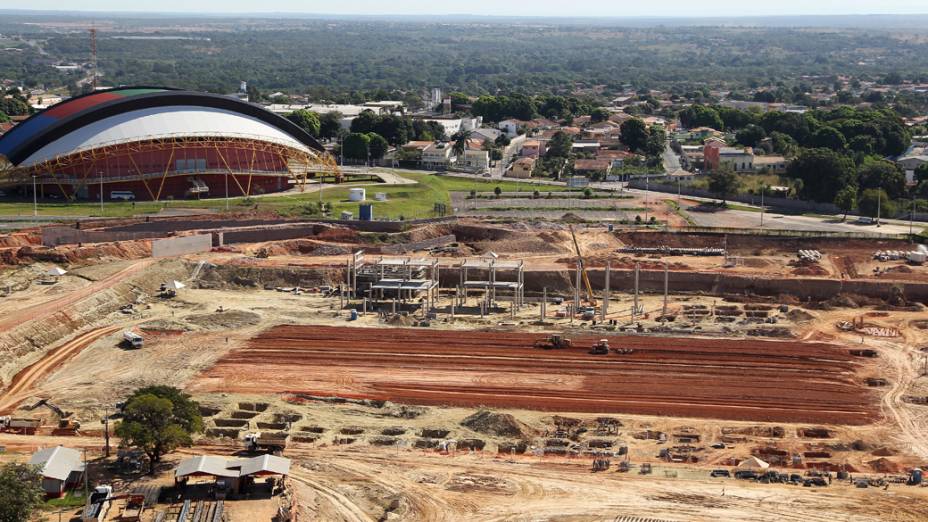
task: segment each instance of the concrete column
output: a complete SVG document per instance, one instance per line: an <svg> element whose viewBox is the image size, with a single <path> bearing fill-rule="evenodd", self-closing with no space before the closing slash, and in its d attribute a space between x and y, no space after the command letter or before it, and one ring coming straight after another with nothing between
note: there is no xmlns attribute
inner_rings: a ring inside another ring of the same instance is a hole
<svg viewBox="0 0 928 522"><path fill-rule="evenodd" d="M662 316L666 317L667 313L668 301L669 277L667 264L665 262L664 267L664 294L662 310Z"/></svg>
<svg viewBox="0 0 928 522"><path fill-rule="evenodd" d="M605 273L604 291L603 300L601 308L601 321L604 322L606 321L606 316L608 312L608 307L610 296L611 263L612 262L607 262Z"/></svg>
<svg viewBox="0 0 928 522"><path fill-rule="evenodd" d="M638 299L639 289L639 274L640 264L636 262L634 273L634 296L632 316L632 322L634 322L638 313L639 309Z"/></svg>

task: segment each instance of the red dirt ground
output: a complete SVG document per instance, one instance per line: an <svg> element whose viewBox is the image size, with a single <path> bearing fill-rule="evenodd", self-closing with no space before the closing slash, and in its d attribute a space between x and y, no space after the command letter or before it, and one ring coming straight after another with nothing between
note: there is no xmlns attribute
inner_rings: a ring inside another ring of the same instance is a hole
<svg viewBox="0 0 928 522"><path fill-rule="evenodd" d="M779 422L812 422L826 424L865 424L878 418L874 394L859 383L856 374L863 364L839 346L819 343L694 338L610 337L611 347L633 347L634 354L595 356L586 353L595 338L575 338L573 350L543 350L530 347L536 335L511 332L442 331L421 329L278 326L264 332L242 349L233 350L191 385L192 390L252 393L293 393L378 399L415 404L505 407L563 411L642 414Z"/></svg>

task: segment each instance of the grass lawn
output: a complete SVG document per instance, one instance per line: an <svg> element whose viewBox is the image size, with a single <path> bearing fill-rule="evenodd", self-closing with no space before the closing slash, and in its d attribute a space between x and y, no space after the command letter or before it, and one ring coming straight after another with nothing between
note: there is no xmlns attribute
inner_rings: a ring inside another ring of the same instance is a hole
<svg viewBox="0 0 928 522"><path fill-rule="evenodd" d="M349 188L360 186L366 187L371 201L375 191L387 194L387 202L374 202L374 218L400 218L411 219L437 216L434 210L435 202L450 206L450 192L492 191L498 186L501 190L509 192L531 192L536 190L540 192L565 191L565 187L509 181L482 180L440 176L418 172L402 171L401 175L406 178L418 182L414 185L388 185L376 183L355 183L323 189L322 199L331 211L330 216L337 218L343 210L351 211L357 218L358 203L348 201ZM102 215L98 202L43 202L38 205L38 214L46 216L95 216L118 217L156 213L163 209L186 208L223 210L226 205L225 198L215 199L165 201L157 202L105 202ZM232 211L256 207L260 210L272 210L287 216L311 216L320 197L317 191L251 198L231 198L228 205ZM31 201L0 202L0 216L33 216L33 206Z"/></svg>
<svg viewBox="0 0 928 522"><path fill-rule="evenodd" d="M71 508L85 506L85 498L82 491L73 490L66 492L64 497L58 498L48 499L45 503L47 507L54 508Z"/></svg>
<svg viewBox="0 0 928 522"><path fill-rule="evenodd" d="M743 194L752 193L759 194L762 186L790 186L795 180L774 174L739 174L738 178L740 182L738 193ZM697 176L689 185L693 187L708 190L708 176ZM772 195L768 191L767 195Z"/></svg>

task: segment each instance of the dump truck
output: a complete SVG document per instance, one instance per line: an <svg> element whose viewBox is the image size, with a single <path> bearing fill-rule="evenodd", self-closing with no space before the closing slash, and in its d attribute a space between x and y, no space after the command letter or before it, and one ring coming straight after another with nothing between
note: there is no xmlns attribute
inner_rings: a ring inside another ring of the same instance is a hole
<svg viewBox="0 0 928 522"><path fill-rule="evenodd" d="M127 348L134 349L139 349L143 347L143 337L131 331L128 330L123 332L123 343Z"/></svg>
<svg viewBox="0 0 928 522"><path fill-rule="evenodd" d="M286 447L289 436L288 433L256 432L254 433L246 434L244 440L247 450L251 452L261 452L279 455L283 452Z"/></svg>
<svg viewBox="0 0 928 522"><path fill-rule="evenodd" d="M40 427L41 421L37 419L15 418L8 416L0 416L0 431L24 434L35 434L36 430Z"/></svg>
<svg viewBox="0 0 928 522"><path fill-rule="evenodd" d="M594 343L589 353L593 355L607 355L610 349L609 344L607 339L601 339L595 343Z"/></svg>
<svg viewBox="0 0 928 522"><path fill-rule="evenodd" d="M534 348L551 349L564 349L572 347L571 340L558 335L552 335L543 339L536 340L534 344Z"/></svg>

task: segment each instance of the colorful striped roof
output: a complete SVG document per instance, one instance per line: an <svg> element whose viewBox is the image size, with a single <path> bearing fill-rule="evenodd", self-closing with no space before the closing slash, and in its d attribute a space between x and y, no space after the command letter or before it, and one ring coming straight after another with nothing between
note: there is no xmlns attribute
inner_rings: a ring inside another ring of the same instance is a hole
<svg viewBox="0 0 928 522"><path fill-rule="evenodd" d="M8 158L21 145L63 120L89 109L114 101L141 95L169 91L165 88L118 88L113 90L101 91L68 99L45 110L35 114L15 127L15 132L7 132L0 141L0 154Z"/></svg>

